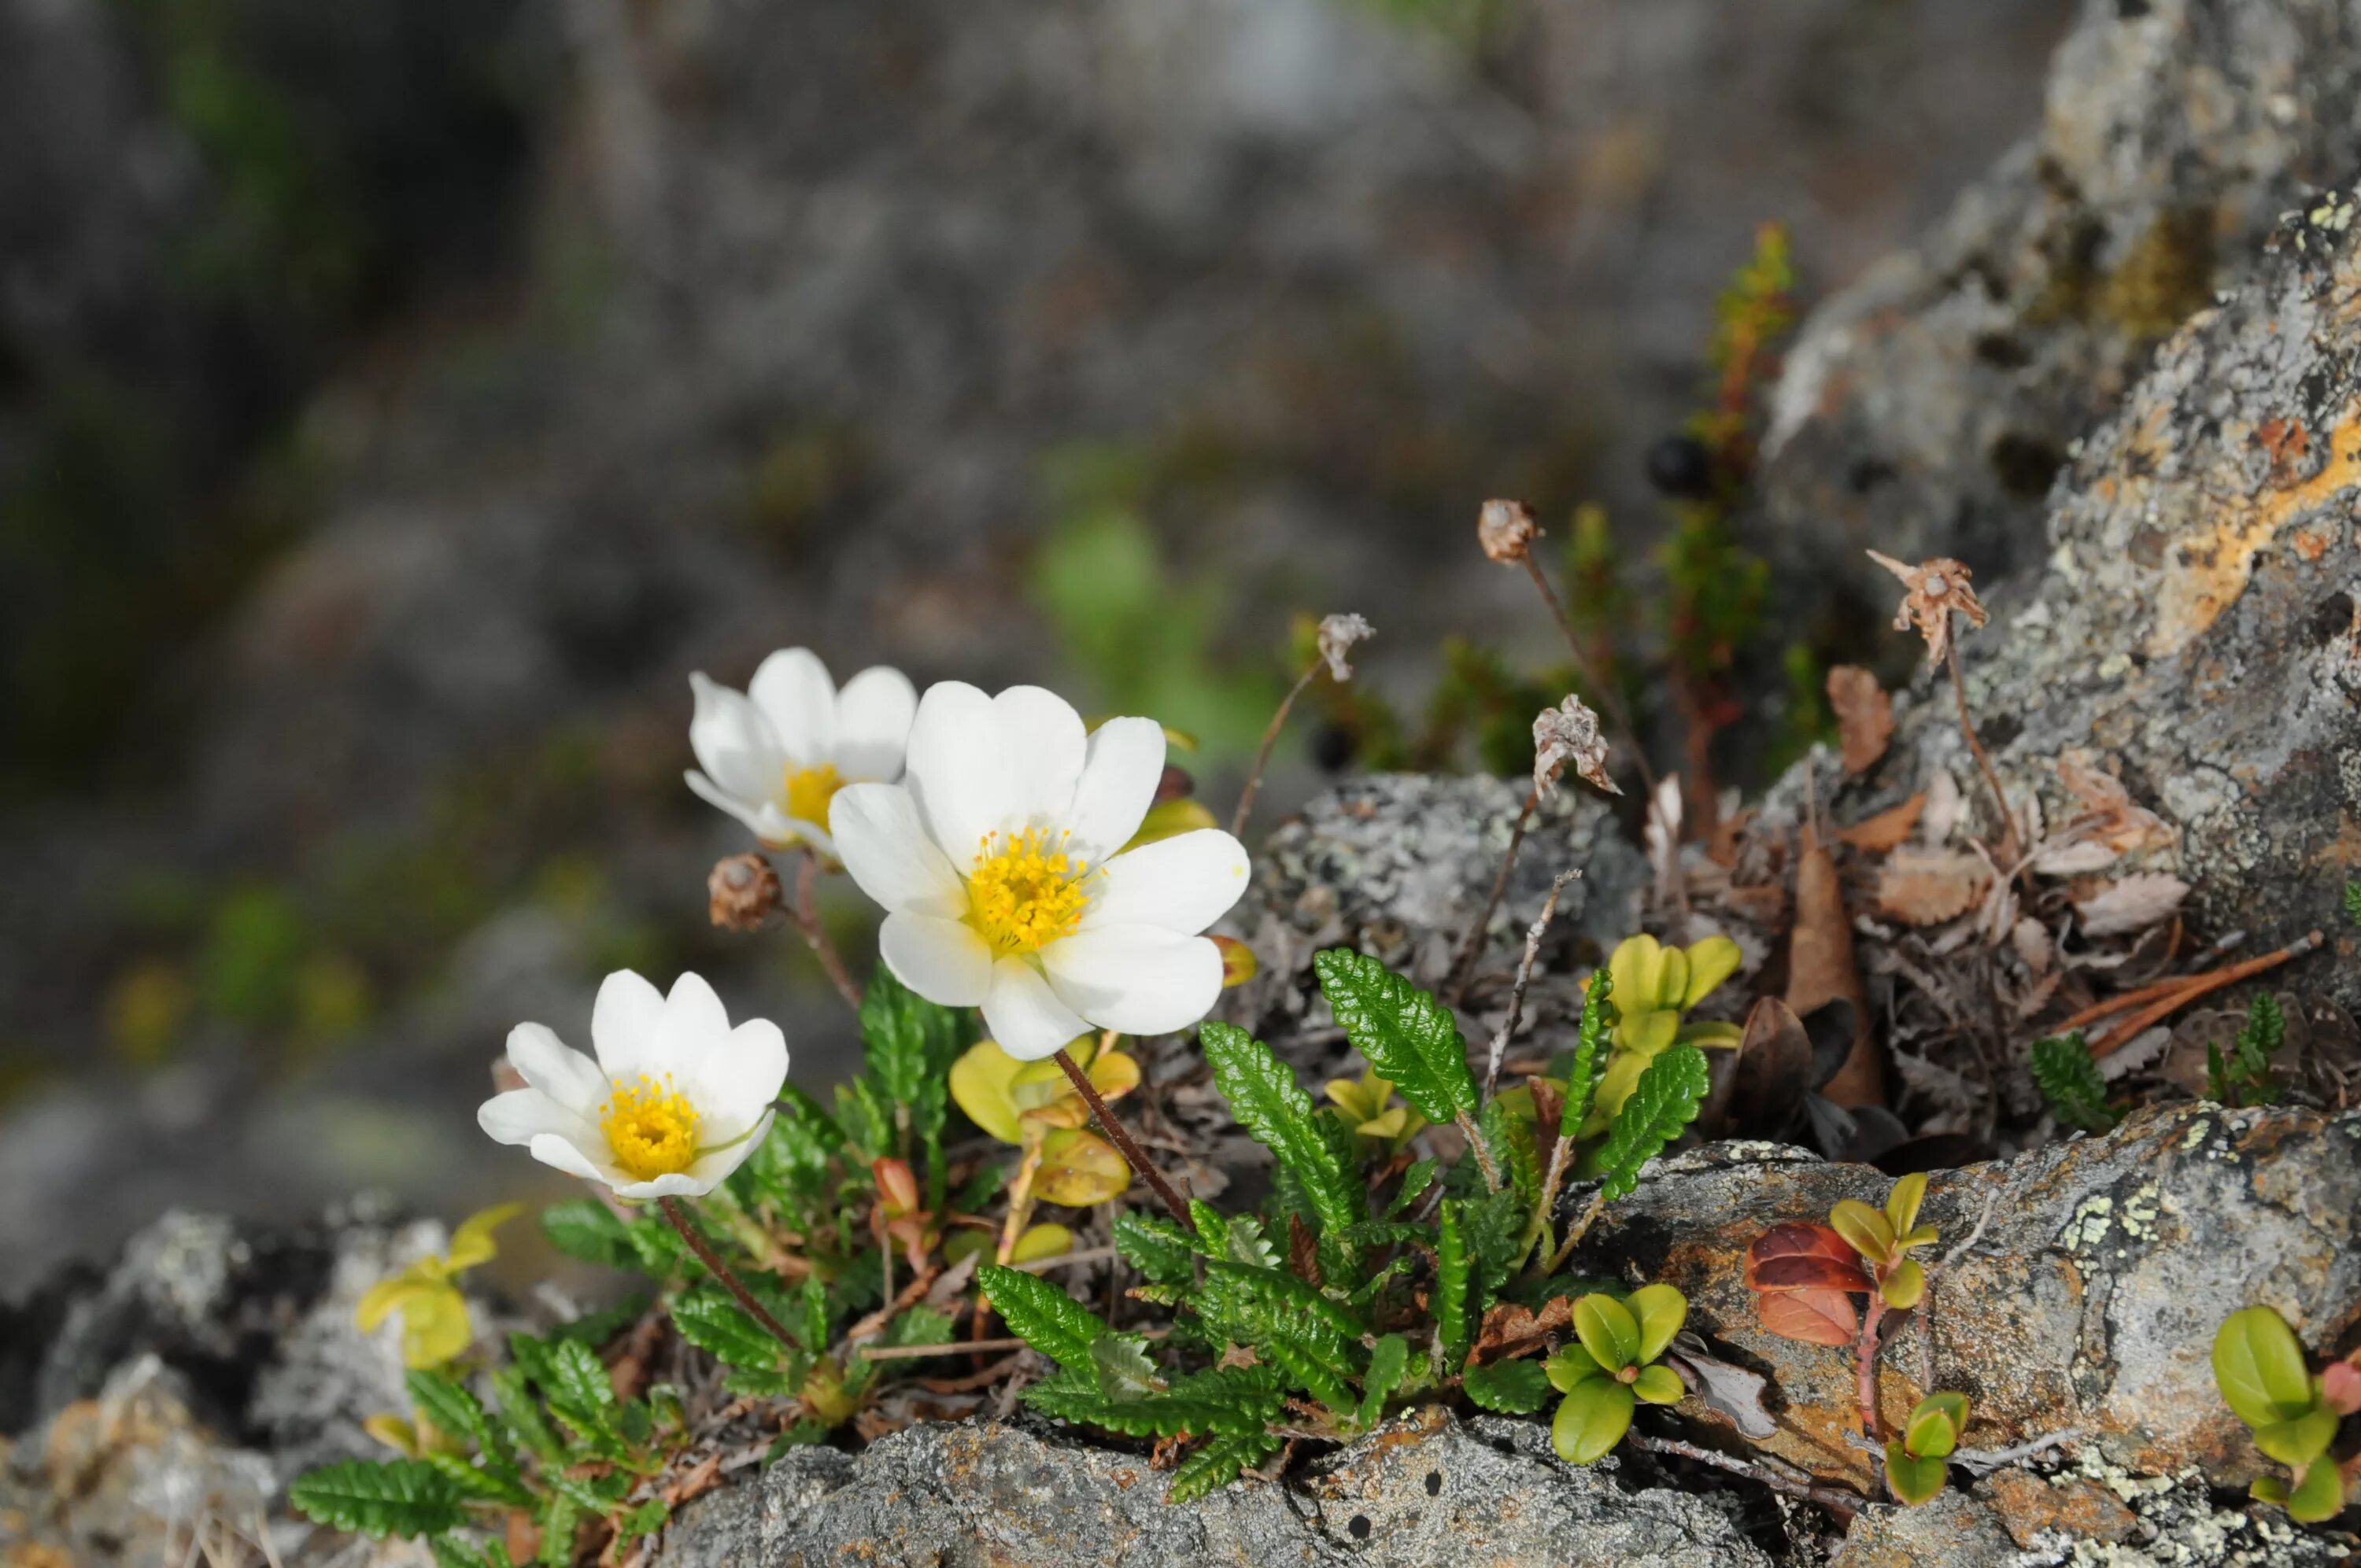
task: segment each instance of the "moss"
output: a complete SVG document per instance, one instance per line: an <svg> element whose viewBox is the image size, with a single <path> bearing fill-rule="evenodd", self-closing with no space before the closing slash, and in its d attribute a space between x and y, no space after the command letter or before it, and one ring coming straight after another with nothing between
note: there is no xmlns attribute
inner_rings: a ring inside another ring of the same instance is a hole
<svg viewBox="0 0 2361 1568"><path fill-rule="evenodd" d="M2213 215L2202 210L2183 209L2167 213L2131 246L2118 264L2102 280L2093 302L2098 314L2129 337L2141 340L2164 336L2210 302L2213 269Z"/></svg>

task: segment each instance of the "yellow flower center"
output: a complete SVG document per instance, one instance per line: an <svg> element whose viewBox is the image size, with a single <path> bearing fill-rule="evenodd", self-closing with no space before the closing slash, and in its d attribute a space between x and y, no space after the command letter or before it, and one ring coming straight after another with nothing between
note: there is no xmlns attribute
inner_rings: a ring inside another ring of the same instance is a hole
<svg viewBox="0 0 2361 1568"><path fill-rule="evenodd" d="M698 1114L687 1099L675 1089L669 1074L661 1082L642 1073L631 1084L620 1079L612 1080L612 1094L600 1113L600 1124L617 1165L636 1180L644 1181L686 1170L697 1157Z"/></svg>
<svg viewBox="0 0 2361 1568"><path fill-rule="evenodd" d="M816 767L797 769L790 765L785 774L781 792L782 808L789 818L825 827L829 820L829 808L834 795L846 783L832 763L823 763Z"/></svg>
<svg viewBox="0 0 2361 1568"><path fill-rule="evenodd" d="M969 875L970 923L999 954L1034 952L1074 931L1088 903L1087 861L1065 853L1062 834L1054 844L1046 830L1031 828L1019 834L986 836Z"/></svg>

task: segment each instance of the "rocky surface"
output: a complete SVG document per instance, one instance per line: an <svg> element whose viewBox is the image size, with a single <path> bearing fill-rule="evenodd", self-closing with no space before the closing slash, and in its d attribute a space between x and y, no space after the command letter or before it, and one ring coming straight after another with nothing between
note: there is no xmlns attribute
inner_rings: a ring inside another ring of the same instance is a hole
<svg viewBox="0 0 2361 1568"><path fill-rule="evenodd" d="M2077 439L2120 405L2162 339L2226 289L2254 279L2261 240L2289 210L2361 167L2361 5L2343 0L2083 0L2075 27L2054 56L2041 128L1969 190L1919 247L1886 260L1814 312L1792 347L1765 447L1763 544L1776 552L1799 591L1841 582L1872 606L1886 587L1861 553L1871 546L1910 559L1953 554L1988 576L2037 566L2048 553L2045 502ZM2088 491L2079 474L2064 492Z"/></svg>
<svg viewBox="0 0 2361 1568"><path fill-rule="evenodd" d="M1140 1455L1108 1452L1020 1423L917 1427L878 1442L856 1459L832 1451L800 1450L767 1470L759 1482L690 1506L669 1530L659 1561L671 1568L719 1568L742 1563L788 1568L846 1561L964 1568L1009 1563L1038 1568L1196 1568L1200 1563L1266 1568L1354 1563L1414 1568L1438 1563L1653 1563L1671 1568L1766 1568L1773 1560L1711 1501L1662 1487L1627 1487L1610 1465L1584 1470L1559 1463L1538 1425L1484 1418L1464 1424L1441 1411L1408 1417L1345 1448L1287 1486L1250 1482L1183 1506L1163 1502L1164 1480Z"/></svg>
<svg viewBox="0 0 2361 1568"><path fill-rule="evenodd" d="M2343 1347L2361 1319L2361 1115L2184 1104L2144 1113L2104 1138L2079 1138L2015 1158L1933 1176L1924 1212L1949 1249L1965 1240L1989 1204L1992 1215L1976 1247L1942 1276L1932 1313L1917 1313L1889 1339L1882 1364L1882 1413L1894 1423L1935 1388L1968 1392L1974 1407L1963 1446L1995 1449L2071 1430L2103 1460L2138 1476L2171 1475L2196 1465L2219 1483L2243 1486L2265 1464L2213 1389L2209 1356L2214 1329L2230 1311L2254 1304L2276 1307L2317 1354ZM1760 1328L1742 1275L1746 1247L1773 1223L1824 1217L1844 1197L1881 1203L1892 1181L1868 1168L1827 1164L1795 1152L1764 1161L1753 1146L1721 1145L1660 1161L1629 1199L1609 1206L1583 1249L1593 1264L1680 1287L1692 1301L1692 1323L1772 1379L1782 1431L1763 1446L1810 1470L1865 1486L1868 1472L1844 1434L1859 1427L1851 1354L1777 1338ZM1919 1382L1931 1348L1933 1386Z"/></svg>

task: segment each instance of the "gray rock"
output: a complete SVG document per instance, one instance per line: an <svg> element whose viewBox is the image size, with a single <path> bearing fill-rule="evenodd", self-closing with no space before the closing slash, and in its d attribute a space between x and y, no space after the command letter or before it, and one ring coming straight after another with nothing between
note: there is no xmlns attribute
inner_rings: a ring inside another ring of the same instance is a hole
<svg viewBox="0 0 2361 1568"><path fill-rule="evenodd" d="M1919 1383L1930 1314L1918 1313L1890 1340L1881 1363L1881 1415L1893 1424L1934 1388L1967 1392L1974 1407L1964 1446L1995 1449L2073 1428L2104 1463L2138 1476L2174 1475L2196 1466L2223 1485L2242 1485L2268 1467L2213 1388L2209 1351L2220 1320L2245 1305L2275 1307L2318 1356L2339 1343L2361 1293L2361 1115L2184 1104L2142 1113L2105 1137L2082 1138L1930 1179L1923 1218L1941 1230L1940 1253L1964 1240L1989 1202L1992 1217L1978 1247L1945 1276L1934 1294L1931 1388ZM1814 1472L1865 1487L1871 1477L1847 1436L1859 1428L1851 1353L1776 1338L1761 1328L1742 1277L1745 1250L1772 1223L1822 1219L1841 1198L1881 1202L1892 1182L1872 1168L1788 1158L1774 1164L1725 1162L1712 1146L1653 1166L1632 1195L1608 1207L1577 1258L1681 1288L1692 1301L1690 1325L1773 1380L1782 1431L1763 1447Z"/></svg>
<svg viewBox="0 0 2361 1568"><path fill-rule="evenodd" d="M2345 0L2083 0L2080 22L2054 55L2042 127L1965 194L1916 250L1890 258L1814 312L1790 352L1764 450L1765 542L1795 581L1824 591L1832 576L1874 604L1884 592L1864 546L1910 559L1949 554L1987 576L2037 565L2044 555L2044 500L2075 439L2119 405L2160 338L2252 272L2258 243L2288 206L2361 166L2361 6Z"/></svg>
<svg viewBox="0 0 2361 1568"><path fill-rule="evenodd" d="M1658 1488L1626 1489L1609 1464L1581 1470L1555 1460L1538 1424L1482 1419L1465 1425L1439 1411L1406 1418L1319 1463L1300 1484L1246 1483L1177 1507L1164 1503L1165 1479L1139 1455L1096 1448L1020 1423L917 1426L876 1442L856 1458L816 1449L787 1455L755 1482L691 1504L669 1530L656 1562L665 1568L789 1568L844 1561L948 1568L1017 1562L1034 1568L1135 1568L1356 1563L1411 1568L1441 1563L1648 1563L1668 1568L1745 1568L1772 1562L1724 1513L1702 1498Z"/></svg>

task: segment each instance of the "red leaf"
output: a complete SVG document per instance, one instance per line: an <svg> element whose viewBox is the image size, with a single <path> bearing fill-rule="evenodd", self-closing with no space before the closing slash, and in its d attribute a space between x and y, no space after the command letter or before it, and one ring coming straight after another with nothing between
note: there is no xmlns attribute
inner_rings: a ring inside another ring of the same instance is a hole
<svg viewBox="0 0 2361 1568"><path fill-rule="evenodd" d="M1859 1273L1859 1256L1830 1226L1818 1223L1789 1222L1770 1227L1750 1246L1745 1262L1745 1283L1752 1288L1763 1288L1757 1278L1763 1266L1774 1260L1798 1257L1819 1258L1850 1266ZM1870 1288L1865 1278L1856 1288L1865 1291ZM1802 1279L1797 1286L1815 1282Z"/></svg>
<svg viewBox="0 0 2361 1568"><path fill-rule="evenodd" d="M1838 1260L1816 1256L1795 1255L1764 1260L1752 1272L1752 1287L1760 1292L1818 1289L1867 1293L1872 1284L1856 1259Z"/></svg>
<svg viewBox="0 0 2361 1568"><path fill-rule="evenodd" d="M1774 1335L1792 1340L1829 1346L1850 1345L1859 1332L1859 1320L1849 1295L1838 1290L1804 1289L1757 1294L1757 1311L1764 1328Z"/></svg>

